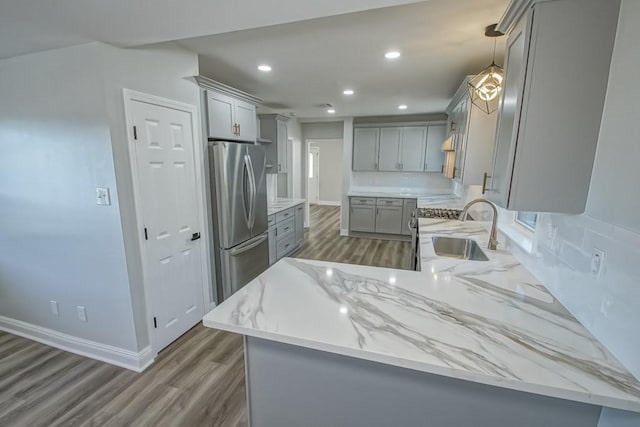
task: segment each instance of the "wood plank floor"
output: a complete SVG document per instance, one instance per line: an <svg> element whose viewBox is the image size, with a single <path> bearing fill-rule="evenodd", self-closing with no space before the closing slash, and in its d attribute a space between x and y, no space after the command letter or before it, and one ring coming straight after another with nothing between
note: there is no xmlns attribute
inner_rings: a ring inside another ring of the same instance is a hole
<svg viewBox="0 0 640 427"><path fill-rule="evenodd" d="M310 212L310 228L305 233L305 239L301 247L293 256L297 258L301 258L337 262L404 269L410 269L410 261L411 247L410 242L396 241L340 236L339 224L340 218L340 207L330 206L312 206Z"/></svg>
<svg viewBox="0 0 640 427"><path fill-rule="evenodd" d="M197 325L160 353L155 363L141 374L60 350L0 331L0 426L208 426L233 427L246 425L246 406L242 337ZM305 241L294 257L302 258L400 268L409 268L410 243L379 240L343 237L339 236L339 207L313 206L311 210L311 227L305 234Z"/></svg>

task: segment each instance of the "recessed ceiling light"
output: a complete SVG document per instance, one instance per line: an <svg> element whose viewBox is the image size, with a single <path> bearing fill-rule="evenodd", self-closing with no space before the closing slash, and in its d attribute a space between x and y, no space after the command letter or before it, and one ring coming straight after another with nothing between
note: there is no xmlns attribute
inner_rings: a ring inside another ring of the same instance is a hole
<svg viewBox="0 0 640 427"><path fill-rule="evenodd" d="M407 109L408 108L407 105L403 104L402 104L398 106L398 109L403 110Z"/></svg>
<svg viewBox="0 0 640 427"><path fill-rule="evenodd" d="M347 89L343 91L344 96L345 95L349 95L349 96L354 94L354 90L350 89Z"/></svg>
<svg viewBox="0 0 640 427"><path fill-rule="evenodd" d="M263 72L268 72L272 70L271 66L264 64L258 66L258 70L262 71Z"/></svg>
<svg viewBox="0 0 640 427"><path fill-rule="evenodd" d="M396 59L400 57L401 55L402 54L398 51L390 51L386 53L385 54L385 58L388 59Z"/></svg>
<svg viewBox="0 0 640 427"><path fill-rule="evenodd" d="M329 109L328 108L327 113L332 114L334 114L336 112L335 109Z"/></svg>

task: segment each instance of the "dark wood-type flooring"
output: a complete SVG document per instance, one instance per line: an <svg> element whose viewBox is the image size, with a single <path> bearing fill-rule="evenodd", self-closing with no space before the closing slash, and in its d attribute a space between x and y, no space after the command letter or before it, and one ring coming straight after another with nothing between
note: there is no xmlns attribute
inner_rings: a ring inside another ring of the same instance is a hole
<svg viewBox="0 0 640 427"><path fill-rule="evenodd" d="M162 351L154 363L141 374L70 353L0 331L0 426L213 426L246 426L246 412L242 336L206 328L199 324ZM301 258L400 268L408 268L410 243L339 236L339 207L313 206L311 210L311 228L305 234L305 242L293 256Z"/></svg>

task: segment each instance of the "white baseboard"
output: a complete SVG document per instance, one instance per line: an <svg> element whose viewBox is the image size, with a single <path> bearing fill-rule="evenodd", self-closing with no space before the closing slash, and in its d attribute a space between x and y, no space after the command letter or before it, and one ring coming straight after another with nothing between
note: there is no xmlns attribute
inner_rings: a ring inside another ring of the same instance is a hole
<svg viewBox="0 0 640 427"><path fill-rule="evenodd" d="M341 206L341 202L339 201L318 201L317 203L318 205L335 206Z"/></svg>
<svg viewBox="0 0 640 427"><path fill-rule="evenodd" d="M340 229L340 236L349 236L349 232L348 229Z"/></svg>
<svg viewBox="0 0 640 427"><path fill-rule="evenodd" d="M140 373L154 361L155 357L150 346L145 347L142 351L136 352L80 338L39 326L0 315L0 330L29 339L63 350L135 371Z"/></svg>

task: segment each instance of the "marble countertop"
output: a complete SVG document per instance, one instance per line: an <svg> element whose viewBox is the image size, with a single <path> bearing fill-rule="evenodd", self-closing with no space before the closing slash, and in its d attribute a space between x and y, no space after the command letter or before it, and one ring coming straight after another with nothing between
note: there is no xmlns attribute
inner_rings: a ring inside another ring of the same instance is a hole
<svg viewBox="0 0 640 427"><path fill-rule="evenodd" d="M204 317L205 326L242 334L495 386L615 408L640 412L640 383L521 265L506 250L486 251L488 224L474 221L463 222L431 219L419 219L422 268L420 272L285 258L274 265ZM450 259L435 256L431 242L432 235L473 237L491 260L485 262Z"/></svg>
<svg viewBox="0 0 640 427"><path fill-rule="evenodd" d="M268 215L272 215L284 210L288 209L299 204L305 203L306 199L297 199L279 198L272 201L267 201L267 207Z"/></svg>
<svg viewBox="0 0 640 427"><path fill-rule="evenodd" d="M422 192L400 191L365 191L351 190L346 194L350 197L370 197L403 198L413 198L430 197L443 196L443 194L438 193ZM444 194L446 196L450 194Z"/></svg>
<svg viewBox="0 0 640 427"><path fill-rule="evenodd" d="M435 207L452 208L460 208L464 207L463 200L458 196L454 194L432 194L418 197L417 202L417 208L431 208Z"/></svg>

